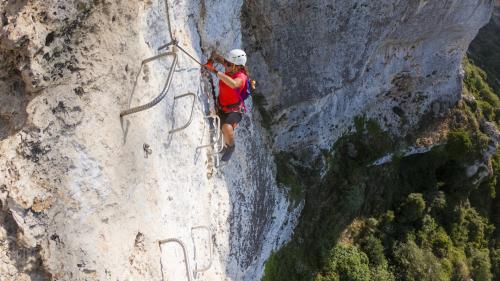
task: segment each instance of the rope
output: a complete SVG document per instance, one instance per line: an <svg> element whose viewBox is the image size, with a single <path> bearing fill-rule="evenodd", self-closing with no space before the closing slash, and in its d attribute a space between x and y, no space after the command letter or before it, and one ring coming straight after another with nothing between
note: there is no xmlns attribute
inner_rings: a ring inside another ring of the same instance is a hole
<svg viewBox="0 0 500 281"><path fill-rule="evenodd" d="M204 65L200 62L183 48L179 46L179 42L175 39L173 35L171 26L169 8L168 2L169 1L165 0L166 12L168 24L169 34L172 40L172 41L158 48L159 51L170 46L174 46L174 52L169 52L158 55L147 59L142 62L140 70L136 78L136 82L134 85L133 93L134 92L140 72L145 64L164 56L173 55L174 59L165 85L159 96L147 103L136 107L125 110L120 113L120 117L146 110L153 107L161 101L166 95L170 87L173 76L174 71L178 61L178 57L175 52L175 48L179 49L184 53L191 59L201 66ZM214 103L215 101L215 94L214 96ZM212 84L213 87L213 81Z"/></svg>
<svg viewBox="0 0 500 281"><path fill-rule="evenodd" d="M194 61L201 66L202 66L204 65L200 62L185 50L180 46L179 46L177 42L175 44L176 48L177 47L189 57Z"/></svg>
<svg viewBox="0 0 500 281"><path fill-rule="evenodd" d="M168 26L170 38L172 41L173 42L177 41L174 39L171 27L171 23L170 19L169 10L168 0L165 0L166 11Z"/></svg>

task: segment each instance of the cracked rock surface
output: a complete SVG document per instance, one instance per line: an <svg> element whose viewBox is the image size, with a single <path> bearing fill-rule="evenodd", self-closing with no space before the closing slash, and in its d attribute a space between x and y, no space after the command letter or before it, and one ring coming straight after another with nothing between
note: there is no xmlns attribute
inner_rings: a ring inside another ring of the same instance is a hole
<svg viewBox="0 0 500 281"><path fill-rule="evenodd" d="M482 26L488 22L494 4L493 0L409 1L386 0L382 1L329 1L325 0L303 1L274 1L259 0L247 2L243 19L247 28L244 38L249 47L259 80L263 81L259 89L263 94L263 106L270 117L268 121L273 133L273 148L277 151L305 152L310 155L316 156L320 149L329 149L340 135L352 130L353 116L364 116L378 121L394 133L403 136L411 132L426 115L439 116L460 99L461 83L460 63L471 41Z"/></svg>
<svg viewBox="0 0 500 281"><path fill-rule="evenodd" d="M273 152L294 151L305 162L313 159L321 149L329 148L342 133L351 130L352 117L365 114L402 135L412 131L427 114L439 115L459 99L461 86L460 61L469 43L491 14L493 1L478 0L418 1L298 1L168 0L171 25L167 24L165 0L113 1L11 0L0 2L0 280L21 280L187 280L183 250L176 242L159 245L158 241L175 237L185 245L192 277L198 280L260 280L265 260L291 237L302 206L289 201L285 190L278 188ZM261 114L249 103L249 111L236 131L236 151L229 165L215 169L212 149L197 149L210 141L210 125L205 118L210 110L210 86L198 65L180 52L171 86L164 100L150 110L119 118L121 110L151 101L161 93L172 62L171 55L141 65L143 60L159 54L158 47L170 42L169 27L184 49L201 61L215 48L222 53L238 47L248 50L249 65L263 100ZM174 133L169 132L189 121L193 107L192 120L187 129ZM193 275L193 270L210 265L210 245L213 258L210 269ZM190 91L195 97L174 98ZM270 116L266 123L264 111Z"/></svg>
<svg viewBox="0 0 500 281"><path fill-rule="evenodd" d="M0 49L1 62L0 113L0 249L0 280L180 280L187 278L182 248L176 243L157 244L162 239L177 238L185 245L190 266L189 273L199 280L255 280L261 276L265 259L290 237L299 209L291 206L283 190L277 188L272 160L258 126L251 122L252 114L246 116L238 131L238 149L228 167L214 169L211 149L196 149L209 142L209 124L205 119L209 109L207 101L208 88L197 64L180 53L170 89L164 100L151 109L119 119L121 110L149 102L162 91L172 60L170 56L141 65L142 60L158 54L158 47L170 41L164 1L52 1L2 1L0 8L2 23ZM182 47L201 60L204 46L200 32L221 33L229 31L203 25L200 3L196 1L169 1L172 31ZM241 46L239 26L224 25L233 28L220 45ZM192 107L192 122L185 130L172 134L168 132L189 121ZM214 1L206 1L207 22L213 15ZM189 92L194 93L196 98L173 98ZM201 269L211 264L207 271L193 274L194 269ZM240 6L227 1L237 14ZM146 145L150 148L147 155L142 147ZM226 11L220 9L218 18Z"/></svg>

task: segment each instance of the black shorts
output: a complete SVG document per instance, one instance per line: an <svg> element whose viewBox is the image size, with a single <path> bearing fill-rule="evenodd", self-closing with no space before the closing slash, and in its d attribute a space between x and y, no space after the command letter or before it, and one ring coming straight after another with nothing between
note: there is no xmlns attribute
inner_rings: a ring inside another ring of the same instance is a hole
<svg viewBox="0 0 500 281"><path fill-rule="evenodd" d="M221 111L220 113L221 125L226 124L231 124L229 125L238 124L242 119L242 113L238 112L223 112Z"/></svg>

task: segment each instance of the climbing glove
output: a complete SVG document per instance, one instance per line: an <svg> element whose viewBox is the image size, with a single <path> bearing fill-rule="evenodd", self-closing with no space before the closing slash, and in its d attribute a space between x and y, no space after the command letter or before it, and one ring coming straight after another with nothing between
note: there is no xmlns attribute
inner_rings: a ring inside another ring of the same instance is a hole
<svg viewBox="0 0 500 281"><path fill-rule="evenodd" d="M213 73L217 73L217 71L213 65L213 61L212 60L208 60L206 64L203 65L203 67L204 67L209 71Z"/></svg>

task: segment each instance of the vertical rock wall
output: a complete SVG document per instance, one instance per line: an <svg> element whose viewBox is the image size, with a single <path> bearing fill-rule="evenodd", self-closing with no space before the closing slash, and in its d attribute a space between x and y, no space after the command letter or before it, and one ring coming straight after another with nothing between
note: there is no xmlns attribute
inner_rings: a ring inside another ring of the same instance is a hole
<svg viewBox="0 0 500 281"><path fill-rule="evenodd" d="M306 151L305 155L315 155L321 149L328 149L340 135L350 130L353 117L365 115L378 121L394 133L403 136L414 130L425 115L439 116L451 105L458 101L461 91L460 63L469 44L481 26L487 23L493 4L493 0L413 1L326 1L322 0L306 1L269 1L259 0L247 2L244 18L246 29L244 38L253 56L265 103L264 107L270 116L275 150L280 151Z"/></svg>
<svg viewBox="0 0 500 281"><path fill-rule="evenodd" d="M427 113L439 114L458 99L460 92L459 62L468 44L491 11L492 1L467 0L439 1L309 1L189 1L169 0L172 32L182 46L200 60L214 48L222 52L244 45L248 49L250 66L266 102L263 107L271 118L270 131L261 127L261 118L250 109L237 131L237 151L229 165L214 172L209 150L197 150L197 146L208 143L207 98L199 66L181 52L171 87L164 100L152 109L119 119L120 110L150 101L161 92L172 63L171 56L141 66L141 60L158 54L158 47L170 41L164 0L128 1L44 1L2 1L0 5L1 33L0 54L0 278L4 280L186 280L182 250L175 244L158 245L159 240L176 237L185 243L192 270L209 264L209 240L214 244L214 258L211 269L195 276L200 280L259 280L264 262L273 249L279 248L290 236L301 208L290 204L283 190L277 188L271 151L314 152L301 155L306 163L321 148L329 148L339 135L348 130L354 116L366 114L403 135L412 130ZM195 93L193 118L189 128L174 134L168 132L189 120L193 103L191 97L173 98L188 92ZM199 229L191 228L200 225L211 227L213 238ZM144 143L151 148L151 154L145 154Z"/></svg>
<svg viewBox="0 0 500 281"><path fill-rule="evenodd" d="M162 91L173 57L167 57L141 66L141 61L158 53L158 47L170 41L164 1L53 1L2 2L3 25L0 52L5 59L2 66L1 120L2 124L0 149L1 223L1 251L0 275L2 280L167 280L186 280L185 265L180 245L170 243L158 246L159 239L178 238L185 244L192 271L210 264L209 243L213 244L213 261L210 270L194 275L200 280L254 280L259 278L265 258L290 236L296 216L282 191L277 189L272 161L257 125L251 122L252 114L248 114L238 130L237 151L229 166L214 171L209 149L196 150L209 141L209 125L204 118L208 109L199 66L180 52L171 87L164 100L149 110L119 119L120 110L150 101ZM201 47L223 51L240 46L241 35L238 14L242 3L227 2L224 9L216 9L219 2L169 1L173 33L184 49L201 59ZM173 134L168 131L187 123L193 107L192 122L185 130ZM188 92L195 93L195 98L173 98ZM213 237L203 229L191 229L199 225L210 227ZM147 155L143 149L146 143L153 153ZM221 21L228 11L236 15ZM220 37L217 43L211 36ZM213 25L214 19L221 25Z"/></svg>

